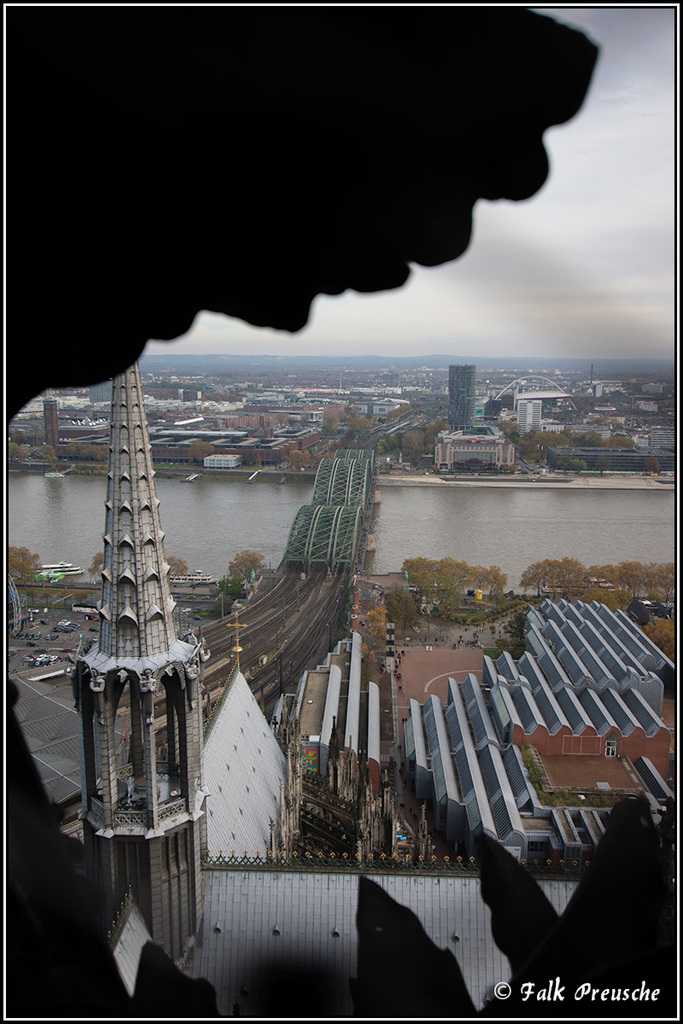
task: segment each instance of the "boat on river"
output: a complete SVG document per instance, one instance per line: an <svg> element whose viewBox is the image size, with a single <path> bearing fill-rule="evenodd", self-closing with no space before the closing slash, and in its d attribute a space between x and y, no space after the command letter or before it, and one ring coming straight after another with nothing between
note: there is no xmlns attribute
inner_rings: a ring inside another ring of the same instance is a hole
<svg viewBox="0 0 683 1024"><path fill-rule="evenodd" d="M72 563L68 563L62 561L62 562L50 564L45 564L41 566L41 571L45 573L52 572L57 572L66 575L73 576L82 574L83 572L82 568Z"/></svg>

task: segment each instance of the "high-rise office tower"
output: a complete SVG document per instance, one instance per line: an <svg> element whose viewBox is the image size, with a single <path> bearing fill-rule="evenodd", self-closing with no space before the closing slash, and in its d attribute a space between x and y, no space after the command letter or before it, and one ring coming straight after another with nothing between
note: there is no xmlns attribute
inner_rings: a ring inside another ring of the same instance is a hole
<svg viewBox="0 0 683 1024"><path fill-rule="evenodd" d="M58 407L58 403L56 398L51 396L43 399L43 412L45 443L56 450L59 444Z"/></svg>
<svg viewBox="0 0 683 1024"><path fill-rule="evenodd" d="M471 429L474 423L476 386L475 387L476 366L472 364L449 366L449 401L448 418L451 431L466 430Z"/></svg>
<svg viewBox="0 0 683 1024"><path fill-rule="evenodd" d="M542 402L539 400L524 400L520 399L517 404L518 421L520 434L524 434L532 431L539 432L542 428Z"/></svg>

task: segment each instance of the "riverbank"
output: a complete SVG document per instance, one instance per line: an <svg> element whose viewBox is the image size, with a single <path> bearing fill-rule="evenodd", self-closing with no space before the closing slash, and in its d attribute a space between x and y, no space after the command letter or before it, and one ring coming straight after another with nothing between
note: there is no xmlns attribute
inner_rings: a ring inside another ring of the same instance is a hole
<svg viewBox="0 0 683 1024"><path fill-rule="evenodd" d="M573 490L582 489L626 489L633 490L673 488L675 484L674 478L662 480L655 477L648 477L624 475L590 476L554 476L531 477L524 475L512 475L505 477L474 476L447 478L432 475L406 474L399 475L380 475L377 484L380 489L386 486L426 486L470 488L475 487L491 487L505 489L519 487L542 489L560 488Z"/></svg>

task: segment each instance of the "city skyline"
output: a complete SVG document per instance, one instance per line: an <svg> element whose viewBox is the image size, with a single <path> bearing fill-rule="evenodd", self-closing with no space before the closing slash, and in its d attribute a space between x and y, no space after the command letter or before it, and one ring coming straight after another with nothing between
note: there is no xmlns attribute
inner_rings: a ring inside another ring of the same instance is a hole
<svg viewBox="0 0 683 1024"><path fill-rule="evenodd" d="M573 119L544 133L550 164L549 178L535 197L521 203L480 201L475 205L473 238L466 253L456 261L433 268L413 267L408 283L402 289L366 295L318 296L313 305L308 326L296 334L258 328L216 313L200 312L189 332L171 343L149 342L145 353L308 354L387 354L410 356L423 352L453 351L454 357L496 356L636 358L646 351L653 358L671 358L674 350L674 124L676 8L569 9L557 7L533 9L583 31L601 47L598 62L584 106Z"/></svg>

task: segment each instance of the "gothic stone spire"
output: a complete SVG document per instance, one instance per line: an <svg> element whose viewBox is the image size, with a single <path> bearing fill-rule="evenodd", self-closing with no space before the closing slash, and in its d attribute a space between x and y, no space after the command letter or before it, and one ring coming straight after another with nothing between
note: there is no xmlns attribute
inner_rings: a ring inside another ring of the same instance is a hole
<svg viewBox="0 0 683 1024"><path fill-rule="evenodd" d="M202 781L202 665L209 653L191 633L181 640L175 633L168 567L165 557L138 364L116 378L113 383L99 638L87 652L78 655L74 675L75 694L81 722L82 788L86 871L103 886L107 912L131 886L153 937L176 957L195 928L201 905L201 875L199 858L205 845L204 793Z"/></svg>
<svg viewBox="0 0 683 1024"><path fill-rule="evenodd" d="M173 649L176 639L173 617L174 602L172 598L163 544L164 534L161 528L148 433L138 363L114 379L106 504L100 638L99 650L111 658L140 659L162 656Z"/></svg>

